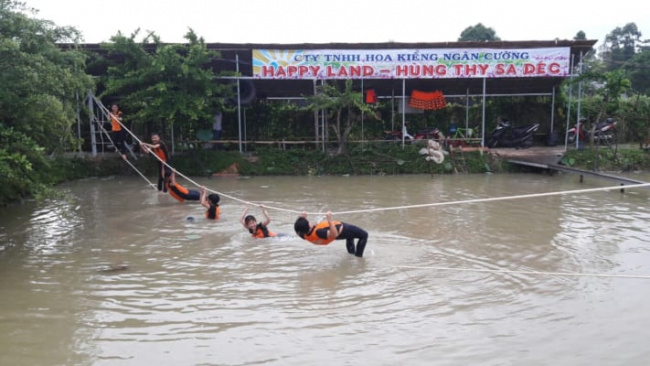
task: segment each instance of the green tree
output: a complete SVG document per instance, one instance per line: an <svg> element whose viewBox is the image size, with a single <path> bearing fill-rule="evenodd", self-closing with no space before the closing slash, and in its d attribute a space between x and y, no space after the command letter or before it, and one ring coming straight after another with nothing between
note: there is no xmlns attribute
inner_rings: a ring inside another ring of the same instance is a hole
<svg viewBox="0 0 650 366"><path fill-rule="evenodd" d="M74 28L57 26L50 21L34 18L36 11L27 7L21 2L10 0L0 0L0 128L1 136L0 163L0 189L4 192L0 200L9 200L16 193L23 195L31 193L42 182L32 172L44 169L47 165L43 155L61 151L74 146L75 139L73 126L75 121L77 102L77 97L93 87L92 79L85 72L85 55L75 47L82 35ZM60 47L56 43L67 43L69 47Z"/></svg>
<svg viewBox="0 0 650 366"><path fill-rule="evenodd" d="M50 21L33 18L24 13L32 14L37 11L25 7L22 3L11 0L0 0L0 112L0 122L26 135L49 152L69 147L74 135L69 130L75 119L77 94L86 92L93 84L91 79L85 72L85 55L73 46L63 50L57 43L69 43L76 44L80 39L80 33L72 27L57 27Z"/></svg>
<svg viewBox="0 0 650 366"><path fill-rule="evenodd" d="M627 103L623 106L623 115L627 124L628 133L631 140L638 142L640 149L647 147L650 140L650 97L638 94L634 98L630 98Z"/></svg>
<svg viewBox="0 0 650 366"><path fill-rule="evenodd" d="M573 80L574 83L583 82L587 84L592 84L594 92L584 103L585 107L589 104L595 105L591 112L596 114L594 123L592 125L592 130L590 136L594 136L593 130L599 121L603 120L607 116L616 118L623 126L625 114L622 110L623 103L621 103L621 99L631 87L630 81L625 75L624 70L616 70L604 73L591 71L583 72L580 76ZM591 108L584 108L587 110Z"/></svg>
<svg viewBox="0 0 650 366"><path fill-rule="evenodd" d="M309 104L309 108L313 110L318 110L322 109L330 112L330 119L334 117L335 123L330 125L337 136L338 147L336 155L347 154L347 142L351 131L359 118L362 111L370 118L378 118L377 114L374 108L369 105L363 103L363 98L362 93L354 90L352 80L348 79L345 83L342 91L335 82L317 86L316 94L307 98Z"/></svg>
<svg viewBox="0 0 650 366"><path fill-rule="evenodd" d="M212 60L219 57L219 53L208 50L204 41L191 30L184 36L188 43L182 44L164 44L154 33L150 33L140 42L136 42L138 30L128 38L119 33L111 38L112 43L102 45L108 51L107 58L109 65L105 82L106 89L101 96L119 97L123 106L129 110L128 120L136 124L156 124L166 130L176 127L188 135L194 132L199 128L208 126L210 119L223 97L231 95L233 86L215 82L215 72L210 66Z"/></svg>
<svg viewBox="0 0 650 366"><path fill-rule="evenodd" d="M590 82L596 85L594 97L595 96L600 98L599 106L600 106L596 121L600 120L603 116L608 115L612 116L617 114L619 110L621 97L630 89L631 85L630 81L626 76L624 70L615 70L603 73L597 72L585 72L579 77L575 79L575 82L584 81Z"/></svg>
<svg viewBox="0 0 650 366"><path fill-rule="evenodd" d="M586 40L586 33L584 31L580 30L581 31L578 31L576 35L575 35L573 39L576 40Z"/></svg>
<svg viewBox="0 0 650 366"><path fill-rule="evenodd" d="M493 28L486 27L481 23L479 23L474 26L470 26L463 30L460 35L458 39L459 42L472 41L476 42L487 41L500 41L501 39L497 36L495 30L491 29Z"/></svg>
<svg viewBox="0 0 650 366"><path fill-rule="evenodd" d="M643 43L641 39L642 34L638 29L635 23L628 23L623 27L618 27L613 30L606 36L603 44L601 47L601 58L608 64L607 69L610 71L619 68L627 61L632 59Z"/></svg>
<svg viewBox="0 0 650 366"><path fill-rule="evenodd" d="M632 87L636 92L647 95L650 95L650 50L645 50L633 56L624 66L624 69L628 72L628 76L632 83Z"/></svg>

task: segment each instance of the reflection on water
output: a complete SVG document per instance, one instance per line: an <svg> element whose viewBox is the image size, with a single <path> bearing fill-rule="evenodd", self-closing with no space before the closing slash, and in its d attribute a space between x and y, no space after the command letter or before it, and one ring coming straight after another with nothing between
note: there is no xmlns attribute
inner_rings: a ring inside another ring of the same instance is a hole
<svg viewBox="0 0 650 366"><path fill-rule="evenodd" d="M650 276L649 190L614 191L417 208L410 205L589 188L610 184L592 179L581 185L574 176L512 175L478 175L474 176L284 177L205 179L198 182L229 195L275 207L314 212L397 207L401 209L343 215L336 218L365 228L371 234L364 259L348 255L341 241L322 247L309 245L293 235L294 214L271 210L272 230L290 234L289 238L252 240L239 223L243 205L222 199L222 220L207 223L199 204L180 204L135 179L84 180L61 186L69 198L10 207L0 213L0 365L303 365L307 364L438 365L480 364L573 365L642 365L650 355L646 342L650 320L647 309L650 279L636 279L563 276L557 273L632 274ZM466 272L459 269L533 271L557 274ZM250 213L261 216L257 207Z"/></svg>

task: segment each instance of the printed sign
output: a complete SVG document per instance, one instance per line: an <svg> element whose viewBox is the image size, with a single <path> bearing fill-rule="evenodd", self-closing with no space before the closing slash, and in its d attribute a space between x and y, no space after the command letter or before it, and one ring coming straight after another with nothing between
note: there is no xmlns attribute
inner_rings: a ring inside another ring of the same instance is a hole
<svg viewBox="0 0 650 366"><path fill-rule="evenodd" d="M564 77L570 75L570 47L565 47L552 48L508 49L418 49L372 50L283 50L261 49L253 50L253 76L262 79L377 79L395 78L399 79L474 78L533 77Z"/></svg>

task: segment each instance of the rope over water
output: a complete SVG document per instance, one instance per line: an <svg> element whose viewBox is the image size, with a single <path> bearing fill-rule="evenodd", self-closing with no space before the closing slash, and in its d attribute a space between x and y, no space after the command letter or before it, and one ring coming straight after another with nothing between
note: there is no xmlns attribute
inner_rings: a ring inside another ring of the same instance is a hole
<svg viewBox="0 0 650 366"><path fill-rule="evenodd" d="M331 213L336 216L350 214L375 212L432 207L500 201L508 200L566 195L614 190L650 187L650 183L642 183L623 186L620 185L594 188L551 192L529 194L509 196L482 198L455 201L441 202L413 205L352 210L333 212ZM198 188L202 186L185 175L177 171L170 165L155 154L151 154L160 162L169 168L173 170L180 176ZM218 194L231 200L245 204L253 204L255 203L232 196L222 192L205 187L206 191ZM267 209L298 214L302 214L302 210L289 209L278 207L264 205ZM110 116L110 112L94 95L93 97L96 103L102 110ZM119 121L117 122L139 143L143 142ZM127 160L127 163L143 177L151 186L156 187L150 182ZM306 212L311 215L324 215L326 212Z"/></svg>
<svg viewBox="0 0 650 366"><path fill-rule="evenodd" d="M333 215L339 215L408 209L434 207L451 205L468 204L521 199L599 192L604 191L650 187L650 183L642 183L623 186L612 186L593 188L550 192L497 197L481 198L464 200L400 206L332 212ZM457 268L426 266L393 266L393 268L404 269L425 269L439 271L474 272L500 274L514 274L573 277L625 278L630 279L650 279L650 275L601 274L593 273L549 272L518 270ZM170 165L155 154L150 154L167 167L173 170L180 176L198 188L202 187L192 179L177 171ZM252 204L254 203L206 187L205 190L244 204ZM264 205L266 209L299 214L304 211ZM157 189L131 162L125 159L126 163L134 169L152 188ZM110 112L94 95L93 97L96 103L107 115L111 116ZM123 124L118 120L123 129L129 133L136 142L143 142ZM324 215L324 212L307 212L312 215ZM110 141L114 143L106 130L100 126Z"/></svg>

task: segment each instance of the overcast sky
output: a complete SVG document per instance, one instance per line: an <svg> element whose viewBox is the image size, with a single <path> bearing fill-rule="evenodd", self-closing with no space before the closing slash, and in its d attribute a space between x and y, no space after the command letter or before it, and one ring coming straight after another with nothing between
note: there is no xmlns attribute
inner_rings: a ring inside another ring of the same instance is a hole
<svg viewBox="0 0 650 366"><path fill-rule="evenodd" d="M336 42L353 43L376 42L455 42L465 28L480 23L495 30L498 37L505 41L573 39L578 31L584 31L588 39L601 40L614 29L634 21L645 39L650 38L650 6L640 0L596 1L573 0L511 1L462 0L458 1L413 0L386 1L352 0L277 0L273 1L255 0L36 0L23 0L29 6L39 10L37 17L54 21L59 26L74 26L82 32L87 43L96 43L107 41L119 31L128 36L137 29L155 31L164 42L179 42L190 27L208 43L325 43Z"/></svg>

